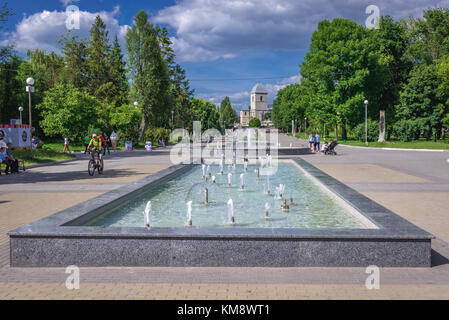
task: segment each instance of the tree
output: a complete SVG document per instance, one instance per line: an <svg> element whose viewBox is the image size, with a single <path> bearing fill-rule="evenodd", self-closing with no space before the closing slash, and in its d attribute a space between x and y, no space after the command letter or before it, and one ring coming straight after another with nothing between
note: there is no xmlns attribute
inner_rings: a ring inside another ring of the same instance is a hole
<svg viewBox="0 0 449 320"><path fill-rule="evenodd" d="M237 116L234 108L231 104L229 97L225 97L222 101L219 110L219 116L220 124L224 124L224 128L223 129L229 128L230 126L234 126L235 120Z"/></svg>
<svg viewBox="0 0 449 320"><path fill-rule="evenodd" d="M215 104L200 98L193 98L191 101L193 118L192 121L200 121L202 128L206 128L208 129L212 128L219 129L220 126L219 121L219 114L216 108Z"/></svg>
<svg viewBox="0 0 449 320"><path fill-rule="evenodd" d="M404 25L398 22L394 22L392 16L381 17L379 30L372 30L370 33L374 42L378 44L380 61L385 69L386 80L382 88L379 107L380 108L379 135L378 142L384 142L386 137L386 126L387 122L392 124L394 119L390 119L394 116L394 106L397 105L401 88L405 82L413 65L409 59L405 56L409 43L405 30ZM388 111L388 117L385 116Z"/></svg>
<svg viewBox="0 0 449 320"><path fill-rule="evenodd" d="M378 110L380 91L385 81L384 71L381 67L375 45L367 35L367 31L363 27L350 20L338 18L331 22L324 20L319 23L317 30L313 33L310 48L301 67L301 73L309 89L308 105L323 109L323 113L330 114L335 121L336 129L340 124L342 131L343 139L347 139L347 127L354 128L364 117L364 106L363 101L368 98L370 105Z"/></svg>
<svg viewBox="0 0 449 320"><path fill-rule="evenodd" d="M117 132L121 140L130 141L136 141L138 137L138 131L136 128L141 118L140 111L133 106L129 105L123 105L119 107L112 106L109 110L109 123L112 127L111 129Z"/></svg>
<svg viewBox="0 0 449 320"><path fill-rule="evenodd" d="M12 10L8 7L8 3L6 1L0 8L0 30L1 32L4 27L3 25L7 22L9 17L13 15L13 14ZM6 46L0 47L0 62L5 62L13 53L13 45L10 45Z"/></svg>
<svg viewBox="0 0 449 320"><path fill-rule="evenodd" d="M170 80L167 65L162 54L156 31L150 22L145 11L140 11L136 17L132 27L128 31L126 37L126 46L128 54L128 62L130 71L130 75L133 82L133 94L141 106L142 114L142 119L140 127L139 140L143 139L147 126L150 124L156 127L165 127L169 125L170 115L169 105L170 99L169 91L170 85Z"/></svg>
<svg viewBox="0 0 449 320"><path fill-rule="evenodd" d="M400 95L400 102L397 108L397 117L403 121L409 122L411 126L418 128L418 132L422 132L425 138L429 140L433 135L437 140L441 135L442 123L444 115L444 111L447 110L446 102L448 97L446 93L438 89L441 82L438 76L436 65L430 65L420 64L415 67L410 74L410 78ZM401 122L401 126L405 125Z"/></svg>
<svg viewBox="0 0 449 320"><path fill-rule="evenodd" d="M73 139L82 138L90 126L97 127L101 109L101 104L98 100L70 84L57 84L55 87L47 91L42 103L36 107L42 112L42 120L40 124L46 135L50 137L62 137L66 136Z"/></svg>
<svg viewBox="0 0 449 320"><path fill-rule="evenodd" d="M249 127L252 128L259 128L261 127L261 123L260 119L256 118L252 118L249 123Z"/></svg>
<svg viewBox="0 0 449 320"><path fill-rule="evenodd" d="M88 76L88 87L89 93L100 101L107 103L111 102L113 95L112 89L113 85L109 70L117 66L110 65L108 60L110 48L108 40L108 31L106 30L106 26L100 16L96 16L95 21L90 31L90 36L87 48L87 54L86 61Z"/></svg>
<svg viewBox="0 0 449 320"><path fill-rule="evenodd" d="M292 120L301 122L305 115L305 105L303 99L305 89L303 84L292 84L283 89L279 90L276 98L273 104L272 119L276 127L282 129L286 129L287 131L291 131Z"/></svg>
<svg viewBox="0 0 449 320"><path fill-rule="evenodd" d="M108 55L109 77L111 82L111 86L109 94L109 102L118 107L129 103L129 85L126 73L126 64L117 36L115 36L113 45Z"/></svg>
<svg viewBox="0 0 449 320"><path fill-rule="evenodd" d="M70 31L67 35L60 39L59 43L62 43L62 51L64 55L64 60L65 66L64 71L62 76L62 80L71 84L76 88L86 88L88 84L88 80L87 76L88 72L87 57L88 55L87 44L86 40L79 40L77 36L70 37Z"/></svg>

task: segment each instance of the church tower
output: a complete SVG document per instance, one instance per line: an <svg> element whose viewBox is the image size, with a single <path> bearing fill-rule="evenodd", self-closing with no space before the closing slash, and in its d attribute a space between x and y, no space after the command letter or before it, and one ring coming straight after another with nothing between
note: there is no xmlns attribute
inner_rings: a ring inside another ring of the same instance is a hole
<svg viewBox="0 0 449 320"><path fill-rule="evenodd" d="M262 122L264 114L268 112L268 93L264 86L260 83L257 83L253 88L251 92L251 118L259 118Z"/></svg>

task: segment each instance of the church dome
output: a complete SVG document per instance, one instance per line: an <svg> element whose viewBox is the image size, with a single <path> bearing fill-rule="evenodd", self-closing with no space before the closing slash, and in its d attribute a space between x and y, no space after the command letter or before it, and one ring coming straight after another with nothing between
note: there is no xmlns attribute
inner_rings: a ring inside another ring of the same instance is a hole
<svg viewBox="0 0 449 320"><path fill-rule="evenodd" d="M262 94L268 94L268 92L264 86L260 83L259 83L255 85L252 90L251 93Z"/></svg>

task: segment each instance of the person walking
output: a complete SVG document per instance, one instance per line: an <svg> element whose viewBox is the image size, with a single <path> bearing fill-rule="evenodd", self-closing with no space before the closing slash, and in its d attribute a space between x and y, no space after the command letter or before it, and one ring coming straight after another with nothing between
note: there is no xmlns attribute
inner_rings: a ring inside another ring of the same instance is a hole
<svg viewBox="0 0 449 320"><path fill-rule="evenodd" d="M309 136L309 146L312 152L314 152L315 142L315 137L313 132L311 132Z"/></svg>
<svg viewBox="0 0 449 320"><path fill-rule="evenodd" d="M321 146L320 139L320 134L317 132L315 136L315 145L314 143L315 152L320 152L320 144Z"/></svg>
<svg viewBox="0 0 449 320"><path fill-rule="evenodd" d="M84 139L85 150L84 154L87 154L88 153L88 149L90 142L91 139L90 138L89 134L86 134L85 138Z"/></svg>
<svg viewBox="0 0 449 320"><path fill-rule="evenodd" d="M109 136L105 133L103 135L104 142L103 155L107 154L106 153L106 148L108 151L108 155L110 155L110 148L111 140Z"/></svg>
<svg viewBox="0 0 449 320"><path fill-rule="evenodd" d="M64 139L64 148L63 153L66 152L71 153L69 146L69 140L67 136Z"/></svg>

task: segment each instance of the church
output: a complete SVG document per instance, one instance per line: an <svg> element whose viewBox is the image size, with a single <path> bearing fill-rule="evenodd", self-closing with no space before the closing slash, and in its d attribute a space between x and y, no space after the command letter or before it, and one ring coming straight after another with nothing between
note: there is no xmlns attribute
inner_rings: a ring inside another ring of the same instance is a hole
<svg viewBox="0 0 449 320"><path fill-rule="evenodd" d="M258 118L262 122L265 114L269 112L268 103L268 92L264 86L260 82L253 87L251 94L251 105L250 110L244 110L240 112L240 123L241 127L245 127L249 126L249 123L252 118Z"/></svg>

